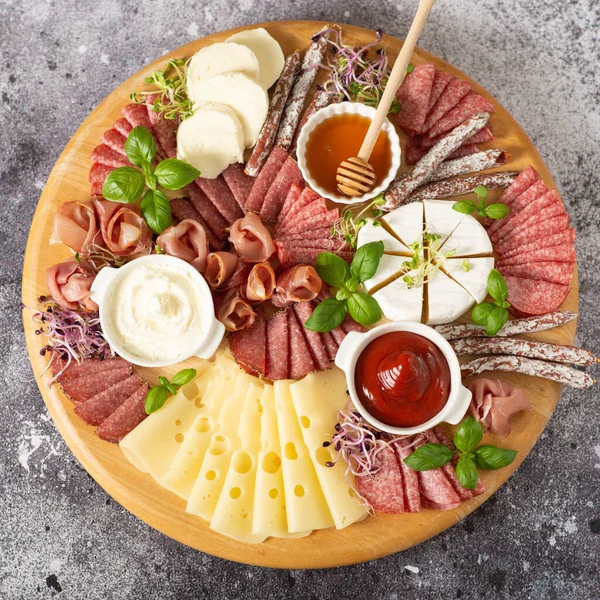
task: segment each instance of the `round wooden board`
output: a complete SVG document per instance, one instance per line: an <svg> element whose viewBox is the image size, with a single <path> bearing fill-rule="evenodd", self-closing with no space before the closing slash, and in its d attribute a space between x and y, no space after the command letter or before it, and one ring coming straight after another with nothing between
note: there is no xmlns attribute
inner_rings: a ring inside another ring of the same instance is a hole
<svg viewBox="0 0 600 600"><path fill-rule="evenodd" d="M186 513L184 500L158 486L151 477L138 471L124 458L119 446L101 441L87 425L74 414L72 405L56 385L49 388L44 373L47 361L38 353L44 341L33 333L35 328L25 311L24 320L28 350L41 393L51 415L66 443L90 475L118 502L148 524L174 539L206 553L244 563L278 568L320 568L346 565L374 559L405 549L430 538L456 523L474 510L499 488L527 455L547 424L559 398L562 386L545 380L510 374L497 374L525 389L534 409L515 416L510 438L492 443L518 449L518 457L511 466L495 472L487 472L482 475L489 492L446 512L425 510L420 514L398 515L377 515L340 531L333 529L318 531L305 538L287 540L271 539L260 545L249 545L236 542L210 530L207 523ZM62 245L49 245L53 216L60 202L89 198L89 154L100 141L102 133L121 117L120 110L129 100L130 92L140 88L144 78L173 58L191 55L203 46L222 40L239 29L212 35L184 46L152 63L118 87L87 118L67 145L49 176L35 213L26 250L23 279L23 302L30 307L36 306L36 298L47 293L44 269L69 257L71 252ZM496 103L497 111L492 118L496 140L491 144L509 151L512 158L507 168L518 171L532 164L548 186L554 186L551 176L532 143L506 110ZM267 23L262 25L279 41L285 53L306 48L313 34L325 24L313 21ZM437 57L418 48L412 62L432 62L439 68L471 82L477 92L490 97L483 89L458 70ZM564 344L573 344L576 326L575 321L566 326L535 335L535 339ZM358 27L343 25L344 41L348 44L363 44L374 40L374 32ZM383 42L388 48L390 58L395 58L403 42L386 35ZM576 311L578 306L577 278L563 308ZM142 369L142 374L150 380L156 380L157 373ZM163 369L165 375L179 369Z"/></svg>

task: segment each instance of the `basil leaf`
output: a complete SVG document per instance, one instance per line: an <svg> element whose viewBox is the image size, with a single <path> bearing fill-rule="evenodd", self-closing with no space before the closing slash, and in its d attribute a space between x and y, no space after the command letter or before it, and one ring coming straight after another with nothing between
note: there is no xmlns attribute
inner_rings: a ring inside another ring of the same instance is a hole
<svg viewBox="0 0 600 600"><path fill-rule="evenodd" d="M487 318L486 327L486 335L491 337L497 334L504 326L508 319L508 313L506 309L502 307L497 307L492 311L490 312Z"/></svg>
<svg viewBox="0 0 600 600"><path fill-rule="evenodd" d="M488 277L487 284L487 289L490 294L496 301L501 303L507 299L508 293L507 285L503 277L499 271L495 269L492 269Z"/></svg>
<svg viewBox="0 0 600 600"><path fill-rule="evenodd" d="M382 316L382 311L377 301L371 296L362 292L354 292L348 299L348 308L350 315L354 320L362 325L371 325L381 320Z"/></svg>
<svg viewBox="0 0 600 600"><path fill-rule="evenodd" d="M169 380L167 378L160 376L158 377L159 383L163 386L165 386L169 384Z"/></svg>
<svg viewBox="0 0 600 600"><path fill-rule="evenodd" d="M116 202L127 203L132 203L136 201L142 193L144 189L144 177L139 171L132 167L118 167L111 172L104 181L102 188L102 194L105 199Z"/></svg>
<svg viewBox="0 0 600 600"><path fill-rule="evenodd" d="M507 216L510 212L510 208L506 205L502 203L495 203L486 207L486 216L492 219L501 219Z"/></svg>
<svg viewBox="0 0 600 600"><path fill-rule="evenodd" d="M454 211L464 214L470 214L476 210L476 204L471 200L464 200L466 201L455 202L452 207Z"/></svg>
<svg viewBox="0 0 600 600"><path fill-rule="evenodd" d="M189 368L191 369L186 369L179 371L172 379L170 383L178 387L179 387L188 383L193 380L197 373L195 369Z"/></svg>
<svg viewBox="0 0 600 600"><path fill-rule="evenodd" d="M177 393L177 390L175 386L170 383L163 387L165 387L169 393L169 394L174 395Z"/></svg>
<svg viewBox="0 0 600 600"><path fill-rule="evenodd" d="M192 182L200 176L200 171L191 165L183 161L173 158L169 158L160 162L157 166L154 172L158 182L163 187L170 190L179 190Z"/></svg>
<svg viewBox="0 0 600 600"><path fill-rule="evenodd" d="M501 468L511 464L517 455L517 451L509 449L500 448L490 445L482 445L474 451L476 464L480 468L486 470L493 470Z"/></svg>
<svg viewBox="0 0 600 600"><path fill-rule="evenodd" d="M486 302L484 302L475 306L472 311L471 316L474 323L481 326L486 326L488 317L491 312L496 308L494 304Z"/></svg>
<svg viewBox="0 0 600 600"><path fill-rule="evenodd" d="M460 424L454 436L453 441L457 449L464 453L468 453L479 444L483 436L482 428L479 422L471 416L467 416Z"/></svg>
<svg viewBox="0 0 600 600"><path fill-rule="evenodd" d="M366 244L358 248L351 263L350 270L352 276L359 282L363 282L373 277L377 270L379 263L384 251L384 245L382 241L374 241Z"/></svg>
<svg viewBox="0 0 600 600"><path fill-rule="evenodd" d="M141 213L149 227L154 233L159 234L172 224L172 216L170 204L164 193L158 190L148 190L144 196L141 205Z"/></svg>
<svg viewBox="0 0 600 600"><path fill-rule="evenodd" d="M149 130L142 126L137 126L129 134L125 143L125 151L127 156L131 163L137 166L148 165L152 165L156 152L156 145L153 137Z"/></svg>
<svg viewBox="0 0 600 600"><path fill-rule="evenodd" d="M333 298L328 298L316 306L310 318L305 322L304 326L311 331L322 332L328 332L334 329L340 325L344 319L348 311L347 303L339 301Z"/></svg>
<svg viewBox="0 0 600 600"><path fill-rule="evenodd" d="M463 487L469 489L474 489L477 485L479 477L478 478L477 468L474 459L470 456L461 456L458 461L455 467L456 476Z"/></svg>
<svg viewBox="0 0 600 600"><path fill-rule="evenodd" d="M478 199L483 199L487 198L488 193L488 189L484 186L477 186L473 190Z"/></svg>
<svg viewBox="0 0 600 600"><path fill-rule="evenodd" d="M167 391L164 387L160 386L156 386L151 388L146 396L145 401L145 410L147 414L151 414L161 408L164 404L167 398Z"/></svg>
<svg viewBox="0 0 600 600"><path fill-rule="evenodd" d="M344 286L337 291L335 298L340 301L345 301L349 299L353 293Z"/></svg>
<svg viewBox="0 0 600 600"><path fill-rule="evenodd" d="M425 471L438 468L449 462L454 455L453 451L442 444L434 443L427 443L418 448L411 454L402 460L412 469L416 471Z"/></svg>
<svg viewBox="0 0 600 600"><path fill-rule="evenodd" d="M322 252L318 254L315 267L321 279L330 285L337 288L341 288L350 276L350 270L348 265L345 260L335 254L328 252Z"/></svg>
<svg viewBox="0 0 600 600"><path fill-rule="evenodd" d="M359 283L359 281L353 277L350 278L350 279L345 282L344 286L347 290L351 292L355 292L357 290Z"/></svg>

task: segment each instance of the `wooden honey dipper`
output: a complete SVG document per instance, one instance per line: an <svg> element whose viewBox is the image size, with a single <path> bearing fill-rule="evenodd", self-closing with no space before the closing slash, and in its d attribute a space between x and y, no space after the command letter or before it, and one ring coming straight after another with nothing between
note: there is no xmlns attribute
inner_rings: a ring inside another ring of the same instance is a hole
<svg viewBox="0 0 600 600"><path fill-rule="evenodd" d="M412 25L391 72L383 94L360 149L357 157L350 158L342 162L337 170L336 178L338 190L346 196L355 197L361 196L372 190L375 183L376 177L373 167L368 162L393 100L398 89L403 82L410 59L426 20L436 0L420 0Z"/></svg>

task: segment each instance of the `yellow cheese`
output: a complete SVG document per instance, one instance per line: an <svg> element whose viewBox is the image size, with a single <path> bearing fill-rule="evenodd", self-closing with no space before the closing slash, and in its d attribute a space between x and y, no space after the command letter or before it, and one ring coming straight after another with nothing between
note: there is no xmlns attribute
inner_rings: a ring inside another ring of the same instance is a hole
<svg viewBox="0 0 600 600"><path fill-rule="evenodd" d="M295 410L298 417L304 442L307 447L322 490L334 520L336 528L341 529L367 516L367 511L358 501L355 493L345 480L346 462L341 459L332 467L327 467L325 463L334 461L331 447L323 447L323 442L330 440L337 420L338 411L346 406L348 399L346 392L347 387L344 373L335 367L331 370L310 374L302 380L289 386Z"/></svg>
<svg viewBox="0 0 600 600"><path fill-rule="evenodd" d="M225 401L218 417L217 426L210 439L199 471L188 499L186 511L210 521L212 517L224 483L233 452L240 446L240 440L237 432L240 421L240 417L248 387L257 381L253 376L242 373L236 379L236 384Z"/></svg>
<svg viewBox="0 0 600 600"><path fill-rule="evenodd" d="M263 393L262 387L253 383L248 387L238 430L238 436L240 440L240 447L233 452L231 461L219 499L212 518L210 528L238 541L249 543L261 543L267 536L252 533L254 496L258 453L260 440L260 419L262 410L261 397Z"/></svg>
<svg viewBox="0 0 600 600"><path fill-rule="evenodd" d="M321 488L307 448L304 443L290 393L290 387L291 381L277 381L274 386L276 411L280 442L282 450L282 466L288 526L288 531L293 533L325 528L333 526L334 522Z"/></svg>

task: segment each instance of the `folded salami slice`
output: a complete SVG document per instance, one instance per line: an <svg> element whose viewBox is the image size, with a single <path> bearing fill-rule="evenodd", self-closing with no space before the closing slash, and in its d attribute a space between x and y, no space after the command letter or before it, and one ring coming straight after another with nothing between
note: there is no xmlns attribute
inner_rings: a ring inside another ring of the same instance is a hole
<svg viewBox="0 0 600 600"><path fill-rule="evenodd" d="M396 456L402 475L402 479L405 502L405 507L407 512L415 513L421 511L421 499L419 489L419 483L417 473L405 464L403 459L410 455L413 451L413 448L408 447L409 441L404 438L394 442L393 445Z"/></svg>
<svg viewBox="0 0 600 600"><path fill-rule="evenodd" d="M427 114L429 114L435 105L450 82L454 80L454 77L448 74L438 70L436 70L435 76L433 82L430 96L427 110Z"/></svg>
<svg viewBox="0 0 600 600"><path fill-rule="evenodd" d="M289 377L293 379L297 379L302 377L315 370L315 364L310 353L308 345L302 332L302 327L298 322L294 315L294 311L288 308L287 312L288 322L290 358L289 361Z"/></svg>
<svg viewBox="0 0 600 600"><path fill-rule="evenodd" d="M90 160L94 163L98 163L115 168L125 166L132 166L132 164L127 157L111 148L105 144L100 145L95 147L90 156Z"/></svg>
<svg viewBox="0 0 600 600"><path fill-rule="evenodd" d="M124 366L106 371L87 373L75 379L66 380L61 383L63 390L72 402L77 403L83 402L95 395L105 390L112 385L128 377L132 373L131 365L125 364Z"/></svg>
<svg viewBox="0 0 600 600"><path fill-rule="evenodd" d="M471 91L471 85L466 81L459 79L451 79L441 94L434 106L429 111L422 129L424 132L428 132L442 117L459 104L464 97Z"/></svg>
<svg viewBox="0 0 600 600"><path fill-rule="evenodd" d="M302 192L302 187L295 184L292 184L288 193L285 200L281 210L278 216L277 222L273 232L273 237L276 237L285 219L294 205L295 205L299 198Z"/></svg>
<svg viewBox="0 0 600 600"><path fill-rule="evenodd" d="M261 207L260 214L262 220L268 222L276 222L287 195L290 190L292 185L301 186L305 184L299 168L295 160L288 156L285 162L270 187L265 197Z"/></svg>
<svg viewBox="0 0 600 600"><path fill-rule="evenodd" d="M553 217L545 221L540 221L529 226L514 233L510 232L494 249L498 254L503 255L506 251L514 249L525 243L529 243L541 238L565 231L569 228L569 216L565 214Z"/></svg>
<svg viewBox="0 0 600 600"><path fill-rule="evenodd" d="M574 228L570 228L552 236L548 236L517 247L515 249L504 252L501 256L501 259L509 258L518 254L526 254L539 249L563 245L564 244L574 244L576 233Z"/></svg>
<svg viewBox="0 0 600 600"><path fill-rule="evenodd" d="M553 202L548 206L541 208L532 215L530 210L528 215L524 215L522 219L515 219L508 224L508 226L495 233L499 237L494 241L499 241L500 245L514 236L518 236L522 232L526 231L537 223L546 222L553 218L566 215L566 212L560 199L558 202Z"/></svg>
<svg viewBox="0 0 600 600"><path fill-rule="evenodd" d="M260 213L263 201L271 185L288 157L287 152L280 147L274 147L255 181L251 191L247 199L245 207L246 211L256 212Z"/></svg>
<svg viewBox="0 0 600 600"><path fill-rule="evenodd" d="M213 232L219 239L223 239L226 235L225 230L228 226L228 222L224 217L195 182L184 188L185 193L189 196L191 203Z"/></svg>
<svg viewBox="0 0 600 600"><path fill-rule="evenodd" d="M230 346L232 354L237 362L251 368L254 372L259 373L264 375L267 371L267 328L263 310L257 307L256 312L256 318L253 325L250 328L230 333Z"/></svg>
<svg viewBox="0 0 600 600"><path fill-rule="evenodd" d="M330 362L334 361L337 353L338 345L333 337L330 332L324 332L319 334L320 335L327 353Z"/></svg>
<svg viewBox="0 0 600 600"><path fill-rule="evenodd" d="M78 363L72 360L67 368L66 363L57 357L52 360L51 364L53 375L57 377L59 382L63 383L84 376L92 375L101 372L107 372L114 369L120 369L124 367L131 368L131 363L120 357L101 359L85 359Z"/></svg>
<svg viewBox="0 0 600 600"><path fill-rule="evenodd" d="M137 391L130 395L124 403L119 406L108 418L104 420L96 430L96 434L103 440L114 443L119 443L121 439L136 427L148 416L145 410L145 399L148 392L148 385L144 384L139 387Z"/></svg>
<svg viewBox="0 0 600 600"><path fill-rule="evenodd" d="M299 52L297 51L287 57L282 73L275 87L270 103L266 120L261 130L252 154L245 167L246 173L253 178L258 175L271 152L273 148L285 106L299 70L300 64Z"/></svg>
<svg viewBox="0 0 600 600"><path fill-rule="evenodd" d="M244 214L245 214L245 204L254 183L254 179L245 173L243 165L239 163L235 163L228 166L222 174L224 179L231 191L237 203Z"/></svg>
<svg viewBox="0 0 600 600"><path fill-rule="evenodd" d="M282 266L284 269L297 264L308 264L315 265L317 257L324 250L317 248L312 248L292 247L279 243L277 249L278 256ZM341 251L335 253L350 264L355 252Z"/></svg>
<svg viewBox="0 0 600 600"><path fill-rule="evenodd" d="M289 331L287 313L286 309L276 313L267 321L266 330L267 347L266 366L266 377L271 380L278 380L290 378L289 361L290 346L289 344Z"/></svg>
<svg viewBox="0 0 600 600"><path fill-rule="evenodd" d="M426 183L432 183L453 177L494 168L501 166L510 160L510 154L500 149L492 149L483 151L464 157L452 160L448 160L441 163L439 167L434 171L426 181Z"/></svg>
<svg viewBox="0 0 600 600"><path fill-rule="evenodd" d="M244 216L244 213L235 199L230 189L221 175L215 179L197 178L195 182L205 195L221 214L229 226L238 219Z"/></svg>
<svg viewBox="0 0 600 600"><path fill-rule="evenodd" d="M312 314L313 310L312 306L310 302L299 302L294 305L293 310L309 348L315 365L320 370L329 369L331 361L328 354L323 340L320 333L307 329L303 326Z"/></svg>
<svg viewBox="0 0 600 600"><path fill-rule="evenodd" d="M558 309L568 295L570 289L569 286L523 278L508 276L504 278L508 287L508 300L511 304L513 309L524 315L539 315L552 312Z"/></svg>
<svg viewBox="0 0 600 600"><path fill-rule="evenodd" d="M170 201L173 216L179 221L190 219L199 222L202 226L205 232L211 249L218 249L222 246L222 242L214 233L208 224L190 201L184 198L176 198Z"/></svg>
<svg viewBox="0 0 600 600"><path fill-rule="evenodd" d="M326 214L328 210L326 201L322 197L318 197L303 208L292 214L285 224L280 227L277 232L278 237L284 238L289 231L294 227L301 225L312 219L318 215Z"/></svg>
<svg viewBox="0 0 600 600"><path fill-rule="evenodd" d="M283 215L276 228L276 234L285 229L288 225L303 208L319 198L318 194L307 187L305 187L289 207L287 211L282 210Z"/></svg>
<svg viewBox="0 0 600 600"><path fill-rule="evenodd" d="M180 122L180 118L166 119L156 111L152 110L155 101L160 99L161 94L153 94L146 97L147 111L152 128L163 155L169 158L175 158L177 153L177 132Z"/></svg>
<svg viewBox="0 0 600 600"><path fill-rule="evenodd" d="M529 166L521 172L519 176L507 190L503 194L498 201L505 204L510 205L529 188L537 181L540 179L536 171L533 167Z"/></svg>
<svg viewBox="0 0 600 600"><path fill-rule="evenodd" d="M525 263L503 266L498 266L498 270L505 276L521 277L527 279L541 280L564 285L569 285L573 277L575 262L555 262L551 261L545 262L530 262L528 258L524 258Z"/></svg>
<svg viewBox="0 0 600 600"><path fill-rule="evenodd" d="M510 206L511 212L505 221L511 221L516 216L521 214L531 206L535 202L539 203L535 206L539 208L548 206L554 203L562 204L562 201L556 191L545 188L541 196L538 196L536 200L531 200L530 190L534 191L534 187L537 190L534 195L538 195L540 187L537 185L542 183L538 181L526 192L517 198Z"/></svg>
<svg viewBox="0 0 600 600"><path fill-rule="evenodd" d="M112 129L106 130L102 136L102 142L120 154L126 156L125 145L126 137L124 136L114 128Z"/></svg>
<svg viewBox="0 0 600 600"><path fill-rule="evenodd" d="M542 248L523 254L519 254L506 258L500 259L497 264L498 267L506 267L516 265L528 265L534 263L545 263L549 262L564 263L570 263L576 261L576 253L573 244L565 244L563 245L546 248Z"/></svg>
<svg viewBox="0 0 600 600"><path fill-rule="evenodd" d="M309 231L316 227L322 228L327 227L331 227L336 222L340 214L338 208L332 209L324 213L320 213L313 216L309 217L301 222L297 222L291 223L286 227L285 232L287 234L300 233L298 232Z"/></svg>
<svg viewBox="0 0 600 600"><path fill-rule="evenodd" d="M125 118L130 124L133 129L138 126L142 126L149 130L153 134L154 134L152 125L149 116L146 104L131 103L122 108L121 112Z"/></svg>
<svg viewBox="0 0 600 600"><path fill-rule="evenodd" d="M422 133L429 106L436 70L434 65L429 63L425 63L415 67L413 71L406 76L402 84L396 93L396 98L399 104L400 109L398 113L394 118L395 122L406 130L410 132L418 134Z"/></svg>
<svg viewBox="0 0 600 600"><path fill-rule="evenodd" d="M129 122L126 118L121 118L115 122L113 126L120 134L126 138L131 132L133 128Z"/></svg>
<svg viewBox="0 0 600 600"><path fill-rule="evenodd" d="M97 162L92 164L89 174L88 178L91 184L99 183L101 187L108 175L108 174L112 172L116 167L105 165Z"/></svg>
<svg viewBox="0 0 600 600"><path fill-rule="evenodd" d="M449 111L430 128L426 133L426 137L431 139L449 132L469 118L480 113L493 113L495 109L493 104L480 95L470 91L454 108Z"/></svg>

